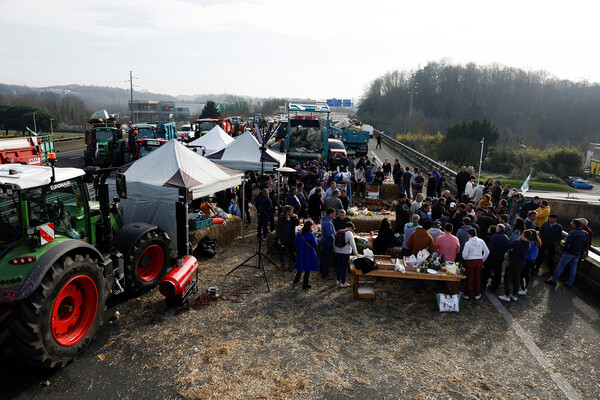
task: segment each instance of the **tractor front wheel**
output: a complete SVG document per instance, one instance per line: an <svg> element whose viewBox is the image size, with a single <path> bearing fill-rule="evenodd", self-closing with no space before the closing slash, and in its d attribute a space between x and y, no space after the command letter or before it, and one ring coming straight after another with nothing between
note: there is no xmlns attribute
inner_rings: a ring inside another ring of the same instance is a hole
<svg viewBox="0 0 600 400"><path fill-rule="evenodd" d="M156 286L166 273L168 267L169 253L169 248L168 243L162 231L154 230L147 233L139 239L126 258L126 285L132 290L136 292L141 292L149 290Z"/></svg>
<svg viewBox="0 0 600 400"><path fill-rule="evenodd" d="M16 304L12 309L14 320L9 329L10 333L9 343L11 355L30 365L47 368L62 367L82 353L88 348L95 337L102 322L102 315L105 305L104 277L98 263L87 255L65 256L51 267L34 293L22 302Z"/></svg>

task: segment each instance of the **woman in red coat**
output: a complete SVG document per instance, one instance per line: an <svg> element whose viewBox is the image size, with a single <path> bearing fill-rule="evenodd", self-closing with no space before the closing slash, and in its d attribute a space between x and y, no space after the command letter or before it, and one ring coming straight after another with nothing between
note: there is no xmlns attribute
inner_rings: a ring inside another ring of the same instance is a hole
<svg viewBox="0 0 600 400"><path fill-rule="evenodd" d="M308 284L310 271L318 271L317 250L318 244L315 236L312 231L313 223L310 219L305 220L305 221L301 231L297 233L295 240L295 245L297 249L296 260L296 265L297 273L293 282L295 284L299 283L302 272L304 271L304 276L302 289L306 290L312 287Z"/></svg>

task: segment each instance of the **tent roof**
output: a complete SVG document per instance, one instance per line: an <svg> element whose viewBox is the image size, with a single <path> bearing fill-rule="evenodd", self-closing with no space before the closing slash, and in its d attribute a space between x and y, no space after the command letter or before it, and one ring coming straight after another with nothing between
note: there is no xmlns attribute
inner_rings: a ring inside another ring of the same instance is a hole
<svg viewBox="0 0 600 400"><path fill-rule="evenodd" d="M178 188L186 188L192 191L195 198L205 196L240 184L244 173L229 168L225 168L212 162L190 150L175 140L172 140L132 164L125 173L128 182L138 182L154 186Z"/></svg>
<svg viewBox="0 0 600 400"><path fill-rule="evenodd" d="M219 125L215 125L211 130L201 137L193 141L188 144L189 147L200 146L204 146L205 150L205 154L209 154L219 150L223 148L228 144L235 140L223 130Z"/></svg>
<svg viewBox="0 0 600 400"><path fill-rule="evenodd" d="M225 166L242 170L261 170L261 147L258 141L250 131L247 131L237 138L231 143L224 148L209 155L206 157ZM271 171L274 169L285 165L286 155L266 148L264 156L265 170Z"/></svg>

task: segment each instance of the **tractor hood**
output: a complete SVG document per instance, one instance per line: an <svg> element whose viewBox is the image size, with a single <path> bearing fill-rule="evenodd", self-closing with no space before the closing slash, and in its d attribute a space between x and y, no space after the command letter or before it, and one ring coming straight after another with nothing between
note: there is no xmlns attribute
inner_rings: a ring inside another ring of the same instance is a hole
<svg viewBox="0 0 600 400"><path fill-rule="evenodd" d="M42 186L51 183L52 173L52 168L45 166L24 165L10 164L0 165L0 185L15 185L17 189L24 189ZM55 168L55 181L58 182L66 181L85 174L83 170L76 168Z"/></svg>

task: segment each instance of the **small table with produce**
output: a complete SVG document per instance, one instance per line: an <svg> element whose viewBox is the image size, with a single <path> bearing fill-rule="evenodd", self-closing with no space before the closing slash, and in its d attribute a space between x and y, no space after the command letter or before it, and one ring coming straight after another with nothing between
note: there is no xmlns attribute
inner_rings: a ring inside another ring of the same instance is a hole
<svg viewBox="0 0 600 400"><path fill-rule="evenodd" d="M443 270L436 271L429 269L425 269L430 272L418 272L424 269L407 265L405 266L406 272L400 272L393 269L394 265L391 261L391 257L387 256L375 256L375 261L379 267L365 274L360 270L356 269L352 262L350 271L354 273L353 292L355 300L361 297L370 298L374 298L374 291L371 295L368 290L359 296L360 276L393 278L408 279L413 279L432 280L445 282L447 291L451 294L456 294L459 281L466 278L463 274L450 274ZM400 261L403 265L405 261Z"/></svg>

